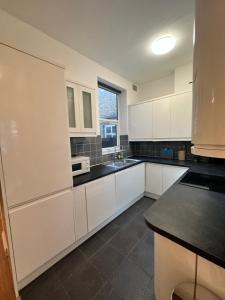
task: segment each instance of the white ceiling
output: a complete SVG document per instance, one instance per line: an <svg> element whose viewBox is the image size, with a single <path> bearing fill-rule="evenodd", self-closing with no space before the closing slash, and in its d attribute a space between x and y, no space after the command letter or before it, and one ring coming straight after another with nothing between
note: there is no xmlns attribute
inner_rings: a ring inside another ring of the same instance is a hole
<svg viewBox="0 0 225 300"><path fill-rule="evenodd" d="M131 81L136 82L143 82L160 78L170 73L175 67L190 61L192 58L192 37L194 14L194 0L37 0L0 0L0 8L39 29L49 35L126 78ZM177 43L175 49L170 53L163 56L154 56L149 49L152 40L162 34L170 34L176 35Z"/></svg>

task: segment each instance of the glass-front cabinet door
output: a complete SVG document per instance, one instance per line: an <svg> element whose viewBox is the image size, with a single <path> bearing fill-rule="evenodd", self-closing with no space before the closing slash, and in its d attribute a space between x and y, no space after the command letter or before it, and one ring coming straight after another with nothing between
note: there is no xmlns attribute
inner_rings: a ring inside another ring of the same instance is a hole
<svg viewBox="0 0 225 300"><path fill-rule="evenodd" d="M76 133L81 131L80 125L80 121L79 110L80 110L79 105L79 96L78 89L77 85L67 81L66 84L67 101L68 109L68 114L69 128L69 132L74 133Z"/></svg>
<svg viewBox="0 0 225 300"><path fill-rule="evenodd" d="M80 108L81 131L83 132L90 133L96 133L96 114L95 95L95 91L92 89L83 86L79 86L79 90Z"/></svg>

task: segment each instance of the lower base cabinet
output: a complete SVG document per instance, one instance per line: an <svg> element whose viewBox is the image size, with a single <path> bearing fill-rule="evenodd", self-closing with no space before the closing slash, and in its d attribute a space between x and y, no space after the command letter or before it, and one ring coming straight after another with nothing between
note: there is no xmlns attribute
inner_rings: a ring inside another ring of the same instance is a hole
<svg viewBox="0 0 225 300"><path fill-rule="evenodd" d="M225 299L225 269L216 265L213 263L199 256L198 255L197 268L197 284L201 286L205 287L221 299Z"/></svg>
<svg viewBox="0 0 225 300"><path fill-rule="evenodd" d="M92 230L109 218L115 213L117 209L116 204L116 200L115 195L116 197L115 186L115 175L113 174L94 181L86 184L86 195L87 207L88 227L88 231Z"/></svg>
<svg viewBox="0 0 225 300"><path fill-rule="evenodd" d="M155 239L155 262L154 279L156 300L182 299L193 300L221 300L225 299L225 269L216 265L213 263L197 255L183 247L160 235L155 233L154 235ZM170 297L175 295L179 297Z"/></svg>
<svg viewBox="0 0 225 300"><path fill-rule="evenodd" d="M145 191L150 194L151 197L156 199L160 196L176 182L188 169L189 168L183 167L179 167L175 166L165 165L150 163L146 163Z"/></svg>
<svg viewBox="0 0 225 300"><path fill-rule="evenodd" d="M82 186L75 187L73 192L74 204L74 210L75 230L75 234L76 240L78 240L85 236L88 232L87 215L87 209L86 196L85 185L80 185Z"/></svg>
<svg viewBox="0 0 225 300"><path fill-rule="evenodd" d="M40 267L55 256L75 242L74 227L73 204L73 191L72 189L56 194L10 210L9 212L14 254L16 267L17 280L20 281Z"/></svg>
<svg viewBox="0 0 225 300"><path fill-rule="evenodd" d="M120 209L124 207L144 193L145 189L145 167L144 163L139 165L131 167L127 169L120 172L116 173L115 178L116 176L116 194L117 208Z"/></svg>

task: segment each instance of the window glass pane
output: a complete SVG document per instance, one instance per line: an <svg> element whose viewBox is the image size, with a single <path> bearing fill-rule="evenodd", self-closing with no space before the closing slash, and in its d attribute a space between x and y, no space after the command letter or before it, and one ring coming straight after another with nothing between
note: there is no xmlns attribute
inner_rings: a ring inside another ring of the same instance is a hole
<svg viewBox="0 0 225 300"><path fill-rule="evenodd" d="M103 123L103 121L100 125L100 131L102 139L102 147L104 148L117 146L117 124L111 123Z"/></svg>
<svg viewBox="0 0 225 300"><path fill-rule="evenodd" d="M76 127L75 113L74 98L74 89L71 87L67 87L67 94L68 106L69 122L69 127L74 128Z"/></svg>
<svg viewBox="0 0 225 300"><path fill-rule="evenodd" d="M83 98L83 110L84 124L84 128L92 128L92 112L91 97L91 93L89 93L84 91L82 92Z"/></svg>
<svg viewBox="0 0 225 300"><path fill-rule="evenodd" d="M99 115L101 119L118 119L118 107L117 94L114 93L109 91L102 88L100 88L98 89L99 95Z"/></svg>

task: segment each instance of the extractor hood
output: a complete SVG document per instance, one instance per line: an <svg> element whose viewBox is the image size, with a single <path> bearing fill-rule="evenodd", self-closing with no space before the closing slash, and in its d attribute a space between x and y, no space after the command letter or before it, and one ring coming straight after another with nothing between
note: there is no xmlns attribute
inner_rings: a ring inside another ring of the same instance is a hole
<svg viewBox="0 0 225 300"><path fill-rule="evenodd" d="M195 38L194 48L193 101L192 143L195 145L192 148L192 153L196 155L211 157L225 158L225 32L225 0L196 0Z"/></svg>

